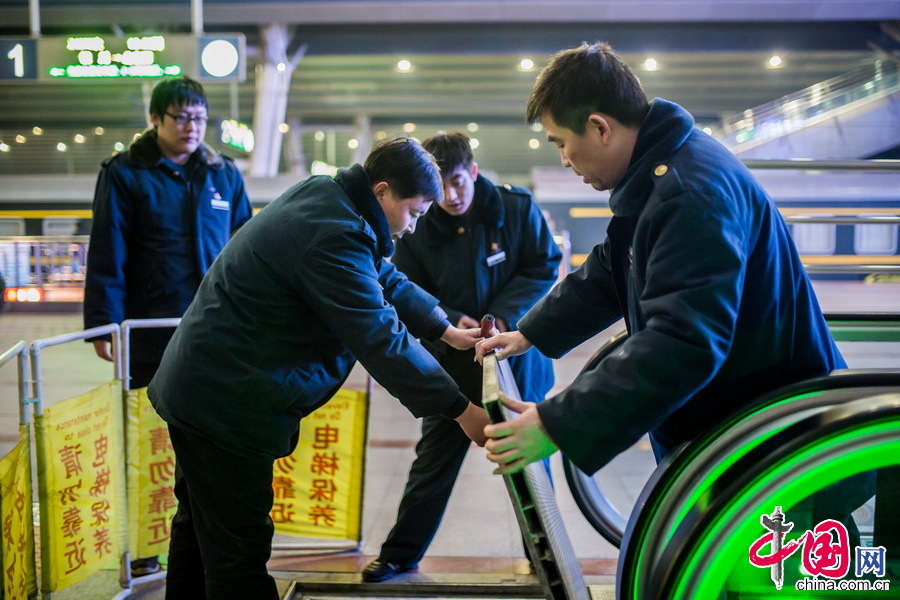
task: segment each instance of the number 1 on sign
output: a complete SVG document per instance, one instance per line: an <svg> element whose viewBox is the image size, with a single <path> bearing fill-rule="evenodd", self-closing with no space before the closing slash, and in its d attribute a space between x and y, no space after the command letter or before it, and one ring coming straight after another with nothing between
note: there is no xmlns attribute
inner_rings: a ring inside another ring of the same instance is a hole
<svg viewBox="0 0 900 600"><path fill-rule="evenodd" d="M21 43L17 43L11 48L7 54L7 58L14 61L14 76L19 78L24 77L24 49Z"/></svg>

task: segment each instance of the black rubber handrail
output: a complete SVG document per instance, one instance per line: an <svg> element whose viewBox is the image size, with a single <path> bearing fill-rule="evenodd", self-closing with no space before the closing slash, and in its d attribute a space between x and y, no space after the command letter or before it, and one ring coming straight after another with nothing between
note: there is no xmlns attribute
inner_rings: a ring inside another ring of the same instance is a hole
<svg viewBox="0 0 900 600"><path fill-rule="evenodd" d="M574 500L584 517L601 536L615 546L620 547L629 516L624 514L611 502L593 477L586 474L567 458L563 456L563 468L566 479ZM900 313L826 313L825 317L827 322L891 323L900 322ZM627 332L622 331L611 338L593 354L582 369L581 374L594 368L604 359L619 349L628 337ZM834 373L844 378L854 372ZM777 393L790 392L790 387ZM807 385L805 381L801 386Z"/></svg>

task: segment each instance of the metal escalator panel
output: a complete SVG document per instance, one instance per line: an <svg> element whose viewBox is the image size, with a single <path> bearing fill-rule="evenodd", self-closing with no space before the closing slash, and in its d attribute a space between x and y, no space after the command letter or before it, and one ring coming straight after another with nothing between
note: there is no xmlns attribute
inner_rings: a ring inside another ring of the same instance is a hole
<svg viewBox="0 0 900 600"><path fill-rule="evenodd" d="M541 462L529 464L522 472L503 476L528 551L547 600L589 600L590 596L555 499L550 479ZM517 416L502 405L501 395L521 400L518 390L508 364L504 361L497 361L496 356L486 356L484 360L482 402L493 423L505 421Z"/></svg>
<svg viewBox="0 0 900 600"><path fill-rule="evenodd" d="M859 592L835 596L829 592L823 595L796 587L812 579L840 579L850 586L885 585L885 576L871 571L855 574L851 564L859 547L851 547L848 540L841 544L840 535L826 539L828 528L821 530L814 506L816 497L827 491L850 496L865 496L869 492L856 484L875 470L900 464L900 392L872 395L869 390L859 390L858 399L803 418L767 438L718 474L714 484L702 497L695 499L660 550L657 560L643 564L649 572L646 585L638 592L640 599L666 599L719 600L725 598L802 597L807 598L860 597ZM765 518L772 520L777 507L784 507L785 521L794 521L795 530L784 534L784 547L794 543L793 553L780 562L780 573L750 564L750 556L765 557L775 554L774 535L768 539ZM882 499L881 509L896 510L896 498ZM815 577L802 575L799 565L812 567L806 571ZM835 548L846 548L847 556L841 557ZM840 567L851 569L841 575ZM834 569L828 575L824 567Z"/></svg>

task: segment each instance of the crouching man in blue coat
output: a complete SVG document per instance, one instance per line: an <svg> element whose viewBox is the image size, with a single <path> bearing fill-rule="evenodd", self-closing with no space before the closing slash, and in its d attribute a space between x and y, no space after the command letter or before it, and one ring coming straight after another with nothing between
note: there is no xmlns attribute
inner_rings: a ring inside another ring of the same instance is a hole
<svg viewBox="0 0 900 600"><path fill-rule="evenodd" d="M288 455L297 443L300 420L326 402L344 382L356 360L415 416L437 415L456 420L468 436L482 446L487 418L483 410L467 400L454 382L415 338L440 339L457 348L471 348L480 337L479 329L462 330L452 326L435 298L408 280L384 259L393 253L392 238L414 231L416 222L442 194L442 180L434 158L412 139L398 138L375 147L364 164L341 170L334 178L316 175L290 188L243 227L214 262L164 354L163 361L147 392L154 407L168 425L176 459L175 494L179 502L171 536L166 598L278 598L275 582L266 571L274 528L268 514L273 503L272 469L275 459Z"/></svg>

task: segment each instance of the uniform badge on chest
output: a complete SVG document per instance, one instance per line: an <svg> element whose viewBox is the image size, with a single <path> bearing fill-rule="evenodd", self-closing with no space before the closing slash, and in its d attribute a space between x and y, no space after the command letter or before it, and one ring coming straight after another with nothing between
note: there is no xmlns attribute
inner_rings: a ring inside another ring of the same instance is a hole
<svg viewBox="0 0 900 600"><path fill-rule="evenodd" d="M486 258L487 266L491 267L503 262L506 260L506 255L505 251L500 251L490 255Z"/></svg>

